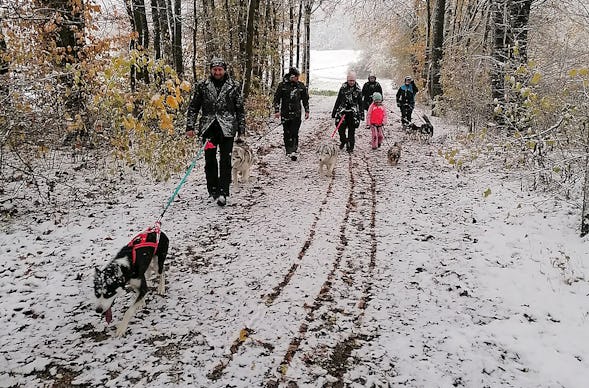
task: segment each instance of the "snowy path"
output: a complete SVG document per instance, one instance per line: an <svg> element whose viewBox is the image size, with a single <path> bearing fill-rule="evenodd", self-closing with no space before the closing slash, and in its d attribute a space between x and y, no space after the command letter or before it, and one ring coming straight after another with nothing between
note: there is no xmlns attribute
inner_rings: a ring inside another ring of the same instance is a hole
<svg viewBox="0 0 589 388"><path fill-rule="evenodd" d="M574 220L565 217L571 208L555 201L544 213L537 205L546 199L530 198L513 183L483 171L457 172L437 155L437 146L406 141L399 167L386 165L386 149L370 151L368 134L360 127L354 155L340 154L334 178L319 177L314 149L333 129L329 114L333 98L313 97L312 118L302 126L300 160L294 163L284 157L280 129L265 138L253 180L235 189L226 208L220 208L207 199L200 162L162 224L171 242L165 298L149 293L146 307L132 320L125 338L114 338L114 328L100 321L92 308L92 267L105 265L129 238L157 218L162 204L177 182L128 189L119 201L71 211L57 219L43 214L10 226L0 237L0 310L7 313L0 315L0 386L56 386L243 387L265 386L336 387L342 386L477 387L583 387L589 379L587 284L585 277L586 242L575 240ZM113 309L114 322L121 318L131 294L118 298ZM392 127L387 129L388 141L400 140L403 136ZM437 131L449 133L451 129L434 120ZM491 186L494 194L485 199L482 193Z"/></svg>

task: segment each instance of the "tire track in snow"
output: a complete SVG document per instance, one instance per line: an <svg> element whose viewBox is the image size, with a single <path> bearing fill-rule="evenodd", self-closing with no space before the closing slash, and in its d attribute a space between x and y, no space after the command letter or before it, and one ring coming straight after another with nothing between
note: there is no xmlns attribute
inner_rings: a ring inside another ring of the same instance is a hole
<svg viewBox="0 0 589 388"><path fill-rule="evenodd" d="M309 327L308 323L315 319L314 312L319 309L322 305L321 299L328 294L331 288L335 273L339 267L347 244L347 239L345 235L352 206L353 196L355 185L355 180L353 172L353 157L349 156L349 171L350 187L348 199L346 205L346 209L343 220L340 226L339 235L339 243L337 249L337 253L332 268L322 286L318 294L314 299L313 304L309 306L308 311L303 321L300 325L298 331L298 335L291 340L286 353L283 358L278 369L280 373L288 366L296 353ZM274 387L274 381L268 381L266 385L269 387ZM271 371L268 371L267 376L271 375Z"/></svg>
<svg viewBox="0 0 589 388"><path fill-rule="evenodd" d="M332 176L325 196L310 228L309 235L298 254L297 259L292 265L280 283L274 287L270 293L266 295L265 300L266 305L269 306L273 304L276 299L290 282L300 264L298 263L303 259L314 239L316 232L316 228L319 221L330 196L331 196L334 182L334 176Z"/></svg>
<svg viewBox="0 0 589 388"><path fill-rule="evenodd" d="M338 293L343 294L339 288L351 289L347 292L354 294L355 276L363 283L361 296L352 303L358 311L354 316L354 327L359 328L362 323L365 309L369 300L372 287L371 277L376 261L376 252L377 248L375 227L376 205L376 182L373 176L367 159L363 157L366 171L364 176L355 173L357 163L354 163L355 158L351 157L349 165L351 188L346 207L346 212L340 228L339 238L340 242L332 268L313 302L308 308L308 312L299 327L297 335L291 339L289 346L281 361L276 374L272 377L274 368L266 373L266 386L275 387L286 380L287 370L295 357L300 351L308 333L317 331L321 337L325 336L325 331L332 332L328 340L332 340L338 334L329 328L330 324L325 321L325 316L331 314L347 314L337 305L342 303L343 299L334 295ZM350 332L345 338L333 347L331 371L341 382L342 376L347 372L346 364L354 345L357 335ZM353 267L354 247L349 246L348 241L365 241L369 241L367 253L369 260L364 274ZM367 234L362 224L367 209L369 224ZM320 353L321 349L313 347L308 353ZM341 268L342 260L348 258L346 268ZM349 239L347 233L358 234L357 238ZM320 325L316 329L312 327L316 321ZM326 314L318 314L321 310L327 310ZM317 337L312 340L319 342ZM361 184L357 185L359 177Z"/></svg>
<svg viewBox="0 0 589 388"><path fill-rule="evenodd" d="M266 306L271 306L289 284L314 241L317 231L317 226L332 196L335 179L335 175L330 178L328 186L320 206L311 224L308 236L297 255L297 259L291 266L278 284L272 288L272 291L262 297ZM237 353L250 334L255 333L251 328L243 327L238 336L232 343L227 354L219 361L207 375L208 378L214 381L219 379L223 374L225 370L233 360L233 356ZM312 134L301 143L301 148L313 149L313 146L323 138L325 134L323 129L324 125L319 125ZM257 341L267 348L273 348L272 345ZM353 185L351 186L349 197L353 194ZM349 162L351 166L351 157Z"/></svg>

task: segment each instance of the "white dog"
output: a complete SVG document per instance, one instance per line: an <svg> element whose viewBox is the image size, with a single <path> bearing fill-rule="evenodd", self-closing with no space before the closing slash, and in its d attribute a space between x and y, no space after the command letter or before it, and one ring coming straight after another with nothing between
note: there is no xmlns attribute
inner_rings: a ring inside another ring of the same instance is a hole
<svg viewBox="0 0 589 388"><path fill-rule="evenodd" d="M233 182L237 185L238 181L245 182L249 181L250 171L256 160L255 156L251 148L244 143L234 146L232 153L232 178Z"/></svg>
<svg viewBox="0 0 589 388"><path fill-rule="evenodd" d="M319 158L319 175L323 175L323 167L325 167L327 176L333 176L333 173L339 152L339 147L334 143L325 143L320 146L318 150Z"/></svg>

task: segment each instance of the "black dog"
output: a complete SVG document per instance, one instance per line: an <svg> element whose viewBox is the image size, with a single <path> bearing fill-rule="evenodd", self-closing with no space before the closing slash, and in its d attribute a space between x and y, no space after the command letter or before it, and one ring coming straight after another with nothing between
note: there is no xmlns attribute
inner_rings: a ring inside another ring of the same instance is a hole
<svg viewBox="0 0 589 388"><path fill-rule="evenodd" d="M404 127L405 130L412 138L419 139L424 142L428 141L433 137L433 133L434 129L429 119L426 115L423 115L424 124L420 126L413 123L407 123Z"/></svg>
<svg viewBox="0 0 589 388"><path fill-rule="evenodd" d="M424 121L424 125L423 123L419 128L420 138L424 141L429 141L433 136L434 127L433 126L430 121L428 117L424 114L422 117Z"/></svg>
<svg viewBox="0 0 589 388"><path fill-rule="evenodd" d="M128 285L137 293L137 298L125 313L121 322L117 327L116 335L120 336L124 334L129 323L136 311L142 307L145 302L144 298L147 292L147 285L145 277L146 270L150 267L154 270L157 256L157 269L159 276L158 294L163 295L165 291L164 262L167 256L169 245L169 239L159 228L159 223L154 228L150 228L144 232L136 236L130 243L123 247L113 260L102 270L96 268L94 284L95 295L97 299L96 312L104 315L108 324L112 319L112 313L111 308L119 290Z"/></svg>

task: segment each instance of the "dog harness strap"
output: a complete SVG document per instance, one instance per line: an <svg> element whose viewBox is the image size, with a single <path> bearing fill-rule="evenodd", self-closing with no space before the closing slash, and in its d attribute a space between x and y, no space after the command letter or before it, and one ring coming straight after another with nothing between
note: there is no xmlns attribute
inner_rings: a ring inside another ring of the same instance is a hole
<svg viewBox="0 0 589 388"><path fill-rule="evenodd" d="M154 254L157 249L159 243L161 228L161 224L158 220L153 227L149 227L148 229L134 237L128 244L127 246L132 248L132 264L134 265L136 261L136 250L140 248L149 247L154 249ZM155 232L156 236L156 241L154 242L147 241L148 234Z"/></svg>

